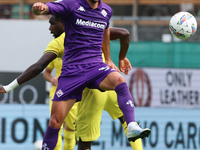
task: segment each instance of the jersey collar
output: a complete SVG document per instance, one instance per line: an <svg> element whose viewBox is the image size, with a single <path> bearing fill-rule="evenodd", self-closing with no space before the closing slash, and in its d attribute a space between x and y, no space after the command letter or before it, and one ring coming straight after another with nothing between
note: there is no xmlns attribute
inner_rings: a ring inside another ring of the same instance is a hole
<svg viewBox="0 0 200 150"><path fill-rule="evenodd" d="M85 8L91 8L87 1L85 0L80 0ZM102 7L102 1L100 0L100 4L99 5L96 9L100 9L101 11Z"/></svg>

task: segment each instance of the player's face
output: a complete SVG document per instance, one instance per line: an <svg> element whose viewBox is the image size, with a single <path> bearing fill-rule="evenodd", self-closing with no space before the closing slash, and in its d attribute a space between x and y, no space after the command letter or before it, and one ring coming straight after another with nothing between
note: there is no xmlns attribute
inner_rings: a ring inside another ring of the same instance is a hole
<svg viewBox="0 0 200 150"><path fill-rule="evenodd" d="M54 16L52 14L49 20L49 24L50 23L49 29L55 38L59 37L64 31L64 26L60 18L57 18Z"/></svg>

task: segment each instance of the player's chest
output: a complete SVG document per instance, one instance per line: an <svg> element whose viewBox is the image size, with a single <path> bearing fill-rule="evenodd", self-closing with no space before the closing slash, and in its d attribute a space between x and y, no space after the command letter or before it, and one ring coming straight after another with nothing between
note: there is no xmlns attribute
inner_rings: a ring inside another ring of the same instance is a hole
<svg viewBox="0 0 200 150"><path fill-rule="evenodd" d="M73 25L78 27L81 28L88 28L95 29L93 28L100 29L104 30L107 26L109 22L109 18L108 13L105 9L89 9L85 8L81 5L76 7L70 16L70 19L72 19Z"/></svg>
<svg viewBox="0 0 200 150"><path fill-rule="evenodd" d="M61 70L62 66L62 62L63 63L61 58L56 58L54 61L54 65L57 70Z"/></svg>

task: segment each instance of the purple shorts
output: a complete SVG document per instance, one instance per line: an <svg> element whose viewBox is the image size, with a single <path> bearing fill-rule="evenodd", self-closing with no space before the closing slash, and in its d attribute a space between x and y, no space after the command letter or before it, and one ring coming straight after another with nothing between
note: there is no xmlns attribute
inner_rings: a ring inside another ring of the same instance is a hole
<svg viewBox="0 0 200 150"><path fill-rule="evenodd" d="M80 65L69 65L66 69L66 67L62 69L62 72L60 76L58 81L58 85L53 101L61 101L71 99L77 99L77 101L80 101L82 97L82 92L86 87L94 89L99 89L99 85L104 79L107 75L116 70L110 68L107 64L102 62L103 63L95 63Z"/></svg>

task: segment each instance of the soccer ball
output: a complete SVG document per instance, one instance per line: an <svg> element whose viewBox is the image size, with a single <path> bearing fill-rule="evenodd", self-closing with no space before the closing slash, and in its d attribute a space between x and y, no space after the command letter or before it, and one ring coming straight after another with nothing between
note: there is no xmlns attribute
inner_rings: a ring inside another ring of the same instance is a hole
<svg viewBox="0 0 200 150"><path fill-rule="evenodd" d="M34 142L34 150L42 150L42 145L43 141L42 140L38 140Z"/></svg>
<svg viewBox="0 0 200 150"><path fill-rule="evenodd" d="M180 39L186 39L190 38L194 33L195 35L195 33L197 29L197 22L194 16L188 12L179 12L177 13L173 16L172 17L170 20L169 27L171 34Z"/></svg>

